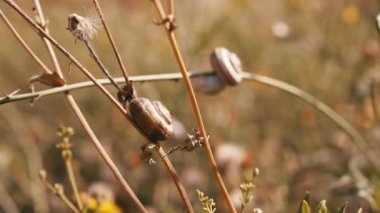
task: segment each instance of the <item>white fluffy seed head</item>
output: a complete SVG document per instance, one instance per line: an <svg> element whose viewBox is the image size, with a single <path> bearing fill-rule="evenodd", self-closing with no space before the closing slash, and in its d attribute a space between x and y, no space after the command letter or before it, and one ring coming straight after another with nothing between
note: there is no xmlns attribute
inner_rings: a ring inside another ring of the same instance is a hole
<svg viewBox="0 0 380 213"><path fill-rule="evenodd" d="M72 33L75 38L82 40L86 40L91 39L96 35L98 26L99 26L99 20L94 18L83 17L73 13L68 16L68 25L67 29Z"/></svg>

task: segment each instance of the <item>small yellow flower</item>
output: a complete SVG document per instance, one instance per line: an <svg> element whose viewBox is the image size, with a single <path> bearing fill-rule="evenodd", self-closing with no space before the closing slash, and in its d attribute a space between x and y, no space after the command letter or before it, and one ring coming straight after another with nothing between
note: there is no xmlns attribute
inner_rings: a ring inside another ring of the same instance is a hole
<svg viewBox="0 0 380 213"><path fill-rule="evenodd" d="M88 209L93 210L94 210L98 208L98 201L90 196L89 194L85 193L81 193L80 196L81 200L85 207L86 206Z"/></svg>
<svg viewBox="0 0 380 213"><path fill-rule="evenodd" d="M87 209L91 209L94 210L98 208L98 203L95 199L91 198L92 199L88 199L85 204L87 204L85 205L89 208Z"/></svg>
<svg viewBox="0 0 380 213"><path fill-rule="evenodd" d="M97 210L98 213L122 213L121 209L113 202L111 201L108 201L101 203Z"/></svg>
<svg viewBox="0 0 380 213"><path fill-rule="evenodd" d="M115 204L113 200L106 199L101 201L94 198L89 195L90 194L85 193L81 193L81 199L86 209L91 210L91 212L102 213L122 213L122 210Z"/></svg>
<svg viewBox="0 0 380 213"><path fill-rule="evenodd" d="M347 4L343 9L341 13L341 18L344 24L352 25L357 24L360 18L360 11L358 7L356 5L352 4Z"/></svg>

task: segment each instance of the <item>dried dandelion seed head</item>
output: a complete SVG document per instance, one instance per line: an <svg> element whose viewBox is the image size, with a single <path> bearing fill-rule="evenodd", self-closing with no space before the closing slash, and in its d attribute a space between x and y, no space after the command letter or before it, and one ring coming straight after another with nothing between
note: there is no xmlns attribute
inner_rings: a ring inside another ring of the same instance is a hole
<svg viewBox="0 0 380 213"><path fill-rule="evenodd" d="M99 22L96 18L83 17L73 13L68 16L68 25L67 29L72 33L75 38L82 40L86 40L91 39L96 35L99 24Z"/></svg>

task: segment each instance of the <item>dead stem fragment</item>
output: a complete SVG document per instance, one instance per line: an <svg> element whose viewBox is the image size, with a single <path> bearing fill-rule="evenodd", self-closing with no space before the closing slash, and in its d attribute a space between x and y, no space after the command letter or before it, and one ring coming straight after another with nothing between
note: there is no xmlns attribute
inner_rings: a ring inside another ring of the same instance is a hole
<svg viewBox="0 0 380 213"><path fill-rule="evenodd" d="M202 148L204 145L204 139L201 135L199 129L194 129L189 133L187 134L186 139L184 142L170 149L169 150L166 155L168 155L177 151L183 151L192 152L199 148Z"/></svg>
<svg viewBox="0 0 380 213"><path fill-rule="evenodd" d="M216 164L208 139L207 133L204 125L202 117L195 94L194 90L191 83L183 58L178 46L177 42L172 25L173 21L168 23L167 24L168 16L164 9L160 0L153 0L154 5L161 19L161 22L166 24L164 24L171 47L173 51L183 77L193 109L201 134L204 139L205 150L207 154L211 166L219 187L227 204L230 211L234 213L236 212L234 205L226 188L222 178Z"/></svg>

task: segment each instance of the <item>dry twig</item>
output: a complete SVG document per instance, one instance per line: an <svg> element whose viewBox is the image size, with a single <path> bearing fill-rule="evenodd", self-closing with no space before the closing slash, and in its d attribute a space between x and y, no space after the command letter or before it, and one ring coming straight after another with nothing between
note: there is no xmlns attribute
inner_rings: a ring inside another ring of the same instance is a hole
<svg viewBox="0 0 380 213"><path fill-rule="evenodd" d="M174 33L175 25L174 21L174 17L169 17L164 10L160 0L153 0L156 9L160 17L161 21L164 26L173 51L183 77L184 82L190 98L192 106L201 134L204 139L204 145L207 155L209 161L216 179L219 187L228 206L230 212L236 212L234 205L226 188L222 178L216 164L208 139L207 133L205 127L203 123L202 117L195 94L194 90L190 81L189 75L177 43L177 41ZM170 1L168 5L173 4L173 1Z"/></svg>

